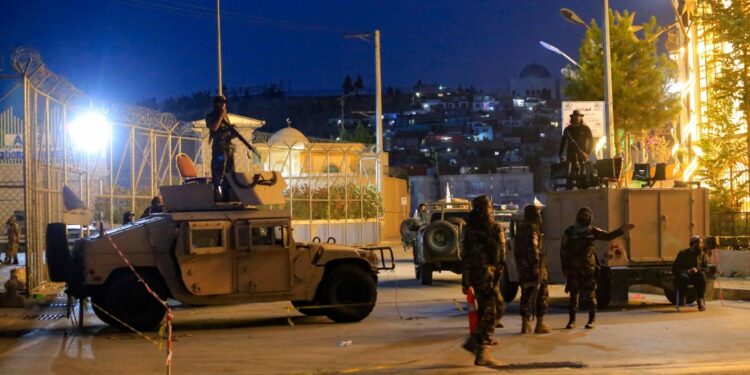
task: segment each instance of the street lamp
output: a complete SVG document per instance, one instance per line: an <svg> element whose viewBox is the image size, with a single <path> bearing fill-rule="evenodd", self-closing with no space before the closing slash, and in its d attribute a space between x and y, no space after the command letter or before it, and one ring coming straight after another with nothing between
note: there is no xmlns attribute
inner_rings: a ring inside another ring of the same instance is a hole
<svg viewBox="0 0 750 375"><path fill-rule="evenodd" d="M93 154L101 152L109 142L111 135L111 125L104 115L96 112L87 112L78 117L68 125L68 133L73 145L78 149Z"/></svg>
<svg viewBox="0 0 750 375"><path fill-rule="evenodd" d="M562 56L568 60L570 62L576 66L580 66L579 65L576 61L556 47L543 41L539 41L539 42L544 48L556 53Z"/></svg>
<svg viewBox="0 0 750 375"><path fill-rule="evenodd" d="M604 69L605 75L604 79L605 93L605 130L607 138L607 142L608 154L610 158L615 158L614 125L613 97L612 90L612 82L610 42L609 0L603 0L604 14L604 18L603 22L604 26L604 41L603 45L604 59ZM588 25L573 11L563 7L560 12L565 19L569 21L582 26L588 29Z"/></svg>
<svg viewBox="0 0 750 375"><path fill-rule="evenodd" d="M375 68L376 90L376 106L375 110L376 124L376 183L378 191L382 193L382 163L381 156L383 149L382 110L382 94L381 73L380 50L380 30L376 30L371 34L348 34L343 37L348 38L354 38L363 40L370 42L369 38L374 37L375 53Z"/></svg>

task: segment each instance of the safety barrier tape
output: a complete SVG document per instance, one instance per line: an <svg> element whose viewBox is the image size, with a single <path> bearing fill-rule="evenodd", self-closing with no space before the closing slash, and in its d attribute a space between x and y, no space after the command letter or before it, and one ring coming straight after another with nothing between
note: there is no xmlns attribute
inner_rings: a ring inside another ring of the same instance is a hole
<svg viewBox="0 0 750 375"><path fill-rule="evenodd" d="M171 375L172 369L172 351L173 347L172 332L172 324L173 314L172 310L168 305L166 301L161 299L150 287L125 256L109 235L108 235L102 231L102 235L110 242L115 250L133 273L141 284L146 288L147 292L165 308L165 321L160 328L161 333L163 330L164 324L166 324L167 336L167 357L165 363L167 367L167 374ZM128 328L135 332L145 338L146 336L129 326L120 321L122 323ZM112 316L109 312L108 315Z"/></svg>
<svg viewBox="0 0 750 375"><path fill-rule="evenodd" d="M720 254L719 249L714 249L713 248L712 253L714 260L715 265L716 263L717 273L720 276L716 279L719 289L719 297L721 306L724 307L724 301L723 290L721 284L721 275L722 275L721 271Z"/></svg>

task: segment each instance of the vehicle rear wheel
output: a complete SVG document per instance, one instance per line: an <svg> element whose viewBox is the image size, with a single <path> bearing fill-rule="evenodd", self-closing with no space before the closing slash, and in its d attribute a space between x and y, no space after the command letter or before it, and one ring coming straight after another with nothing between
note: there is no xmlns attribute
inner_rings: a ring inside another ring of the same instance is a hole
<svg viewBox="0 0 750 375"><path fill-rule="evenodd" d="M118 274L108 287L104 300L104 307L107 311L124 324L115 321L114 325L124 330L130 330L125 324L139 331L151 331L157 328L163 319L166 311L165 306L155 299L129 270L124 273ZM146 272L141 272L142 278L161 299L166 299L167 289L162 281Z"/></svg>
<svg viewBox="0 0 750 375"><path fill-rule="evenodd" d="M609 306L611 294L611 287L609 275L609 267L601 269L599 278L597 281L597 287L595 292L597 301L597 309L603 309Z"/></svg>
<svg viewBox="0 0 750 375"><path fill-rule="evenodd" d="M351 264L344 264L335 267L326 275L322 298L321 299L325 305L332 305L333 307L324 309L324 314L329 318L337 323L348 322L358 322L368 316L373 309L377 298L377 291L375 279L368 271L361 267Z"/></svg>
<svg viewBox="0 0 750 375"><path fill-rule="evenodd" d="M72 261L67 240L67 228L65 223L49 223L46 228L46 244L45 255L50 281L57 282L65 282L69 281L72 267Z"/></svg>
<svg viewBox="0 0 750 375"><path fill-rule="evenodd" d="M312 301L291 301L292 305L301 313L307 316L319 316L327 314L324 309L320 308L318 304Z"/></svg>
<svg viewBox="0 0 750 375"><path fill-rule="evenodd" d="M672 288L664 288L664 294L671 304L675 306L677 299L677 293L676 289ZM686 291L685 302L687 304L693 304L696 300L696 294L692 288L691 288Z"/></svg>
<svg viewBox="0 0 750 375"><path fill-rule="evenodd" d="M506 269L503 273L500 283L500 291L503 298L506 303L509 303L513 301L518 293L519 285L517 282L512 282Z"/></svg>
<svg viewBox="0 0 750 375"><path fill-rule="evenodd" d="M422 285L432 285L433 279L433 265L431 264L423 264L419 266L420 274L420 280Z"/></svg>

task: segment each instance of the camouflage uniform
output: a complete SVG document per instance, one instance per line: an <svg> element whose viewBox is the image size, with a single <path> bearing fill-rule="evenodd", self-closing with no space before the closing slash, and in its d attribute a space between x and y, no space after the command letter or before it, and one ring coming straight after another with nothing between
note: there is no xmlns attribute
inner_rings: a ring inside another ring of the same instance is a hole
<svg viewBox="0 0 750 375"><path fill-rule="evenodd" d="M234 158L234 147L231 142L234 137L229 128L231 125L226 117L222 117L221 111L215 109L206 115L206 123L209 128L209 136L211 143L211 153L212 157L211 162L212 183L216 191L220 186L226 200L228 197L227 193L229 185L225 178L227 173L232 173L235 171ZM215 123L221 120L221 124L215 132L210 128L211 124Z"/></svg>
<svg viewBox="0 0 750 375"><path fill-rule="evenodd" d="M500 233L500 243L498 251L498 261L495 272L494 283L495 302L496 312L496 319L495 326L499 328L503 327L501 321L504 315L505 307L504 299L500 290L500 283L504 272L507 272L504 261L506 252L506 238L502 230Z"/></svg>
<svg viewBox="0 0 750 375"><path fill-rule="evenodd" d="M537 317L545 316L548 310L548 271L545 257L541 250L542 236L540 229L536 224L519 223L515 238L514 251L521 288L520 312L522 316L529 317L532 313L531 304L535 305L535 313ZM532 298L537 299L532 302Z"/></svg>
<svg viewBox="0 0 750 375"><path fill-rule="evenodd" d="M20 227L16 220L14 216L10 216L12 217L6 222L6 235L8 240L5 263L12 264L19 264L18 258L17 254L19 249L20 235Z"/></svg>
<svg viewBox="0 0 750 375"><path fill-rule="evenodd" d="M576 224L570 226L564 231L561 246L561 260L563 272L567 279L566 290L570 292L569 312L571 321L574 325L575 315L578 309L579 294L588 297L590 301L589 320L592 321L596 310L596 255L594 247L594 240L601 240L610 241L625 234L620 228L609 233L597 227Z"/></svg>
<svg viewBox="0 0 750 375"><path fill-rule="evenodd" d="M497 306L497 290L495 286L495 280L501 249L501 245L504 241L501 228L496 223L488 228L478 228L470 224L463 230L462 248L464 255L463 261L465 269L464 273L468 287L473 287L478 304L478 324L473 336L480 345L487 345L492 342L496 322Z"/></svg>

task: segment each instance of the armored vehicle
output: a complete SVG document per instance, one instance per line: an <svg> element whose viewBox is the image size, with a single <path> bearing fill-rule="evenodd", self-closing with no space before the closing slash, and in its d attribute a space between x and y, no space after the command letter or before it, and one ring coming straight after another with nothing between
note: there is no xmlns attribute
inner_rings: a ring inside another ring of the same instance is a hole
<svg viewBox="0 0 750 375"><path fill-rule="evenodd" d="M64 224L49 224L47 232L47 256L50 280L67 283L67 292L77 298L91 298L96 315L106 323L122 327L129 326L139 330L150 330L157 327L165 315L165 307L150 296L126 262L135 268L149 287L163 300L170 298L189 305L223 305L258 302L289 301L305 315L324 315L337 322L357 322L368 316L376 303L378 270L394 268L393 253L389 247L354 247L325 243L298 243L294 241L289 209L277 208L285 203L281 192L286 187L283 179L277 172L265 172L258 174L238 173L228 176L235 200L228 203L214 202L213 186L201 181L159 188L164 202L164 211L94 236L77 240L70 253L66 241Z"/></svg>
<svg viewBox="0 0 750 375"><path fill-rule="evenodd" d="M549 270L550 283L565 283L560 260L560 245L563 231L574 222L577 210L588 205L594 212L593 225L606 230L613 230L625 223L633 223L636 227L624 236L611 241L596 241L596 252L600 269L597 282L597 301L600 306L615 305L624 305L628 303L628 290L635 285L648 285L663 289L666 297L672 302L676 301L672 264L678 252L688 247L690 236L709 236L709 213L708 190L704 188L673 188L607 189L597 189L549 192L547 205L542 211L543 222L541 227L544 237L543 244ZM506 301L513 300L518 290L518 276L513 251L507 251L506 256L507 271L501 283L501 291ZM717 270L712 265L707 271L707 277L712 280ZM712 295L712 283L707 284L706 298L710 299ZM697 298L689 294L685 296L689 303Z"/></svg>
<svg viewBox="0 0 750 375"><path fill-rule="evenodd" d="M411 231L411 236L404 236L404 241L412 245L416 278L420 280L422 285L432 285L433 271L447 270L460 274L462 270L460 252L460 242L462 230L465 225L472 205L466 200L454 198L451 202L440 202L426 203L428 207L428 212L426 216L426 222L422 223L415 219L406 219L401 226Z"/></svg>

